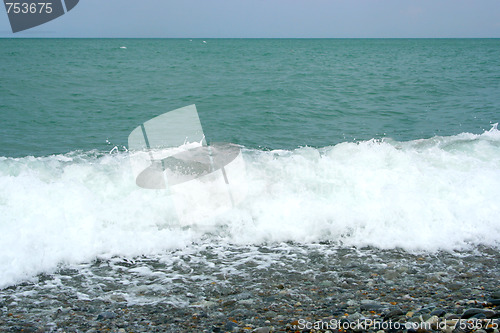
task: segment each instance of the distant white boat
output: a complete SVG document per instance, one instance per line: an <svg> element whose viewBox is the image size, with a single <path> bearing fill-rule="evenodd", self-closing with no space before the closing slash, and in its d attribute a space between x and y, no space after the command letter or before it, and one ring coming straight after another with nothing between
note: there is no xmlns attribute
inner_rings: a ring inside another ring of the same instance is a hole
<svg viewBox="0 0 500 333"><path fill-rule="evenodd" d="M127 49L127 47L123 46L121 46L120 49Z"/></svg>
<svg viewBox="0 0 500 333"><path fill-rule="evenodd" d="M202 42L206 44L208 42L204 41Z"/></svg>

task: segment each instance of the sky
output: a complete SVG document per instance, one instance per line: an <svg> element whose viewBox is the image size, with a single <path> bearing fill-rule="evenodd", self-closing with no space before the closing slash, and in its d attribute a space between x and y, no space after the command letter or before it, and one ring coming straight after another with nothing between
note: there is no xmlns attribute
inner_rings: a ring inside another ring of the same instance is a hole
<svg viewBox="0 0 500 333"><path fill-rule="evenodd" d="M54 20L23 32L12 33L5 9L0 8L0 37L44 37L151 38L422 38L500 38L500 0L80 0L79 4L68 13Z"/></svg>

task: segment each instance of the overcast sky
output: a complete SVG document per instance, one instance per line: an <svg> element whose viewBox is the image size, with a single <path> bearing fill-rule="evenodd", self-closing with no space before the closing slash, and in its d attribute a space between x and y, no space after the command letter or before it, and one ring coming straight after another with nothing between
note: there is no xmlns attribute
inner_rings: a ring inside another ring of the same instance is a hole
<svg viewBox="0 0 500 333"><path fill-rule="evenodd" d="M0 37L180 37L185 38L244 37L309 37L332 38L395 37L399 38L428 37L500 37L500 0L280 0L80 0L79 4L71 11L57 19L26 31L13 34L5 10L0 7Z"/></svg>

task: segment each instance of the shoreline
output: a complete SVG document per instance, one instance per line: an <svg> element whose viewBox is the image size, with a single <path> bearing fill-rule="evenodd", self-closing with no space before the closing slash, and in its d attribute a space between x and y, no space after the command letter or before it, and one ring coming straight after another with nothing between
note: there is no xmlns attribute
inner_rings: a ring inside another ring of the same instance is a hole
<svg viewBox="0 0 500 333"><path fill-rule="evenodd" d="M101 260L77 267L66 267L53 274L39 275L37 283L24 283L0 290L0 331L11 332L161 332L334 332L340 331L355 332L498 332L500 313L499 255L496 249L485 248L466 253L411 254L400 250L350 249L317 244L305 246L284 246L208 247L202 251L189 253L168 253L165 257Z"/></svg>

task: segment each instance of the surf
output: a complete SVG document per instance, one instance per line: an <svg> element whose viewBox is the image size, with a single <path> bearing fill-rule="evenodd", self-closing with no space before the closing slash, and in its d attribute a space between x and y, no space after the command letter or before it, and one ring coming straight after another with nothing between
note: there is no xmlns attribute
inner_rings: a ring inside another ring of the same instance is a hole
<svg viewBox="0 0 500 333"><path fill-rule="evenodd" d="M60 265L88 262L96 258L147 256L208 243L247 245L276 244L287 242L302 244L328 242L341 247L372 247L384 249L400 248L407 251L451 251L481 246L498 247L500 234L498 198L500 194L500 131L495 127L478 135L469 133L402 142L389 139L347 142L321 148L303 147L292 150L266 150L242 147L242 156L245 163L245 198L231 209L213 217L185 225L177 219L169 191L147 190L137 187L127 152L115 149L111 152L80 151L42 157L0 158L0 288L30 279L39 273L52 271Z"/></svg>

